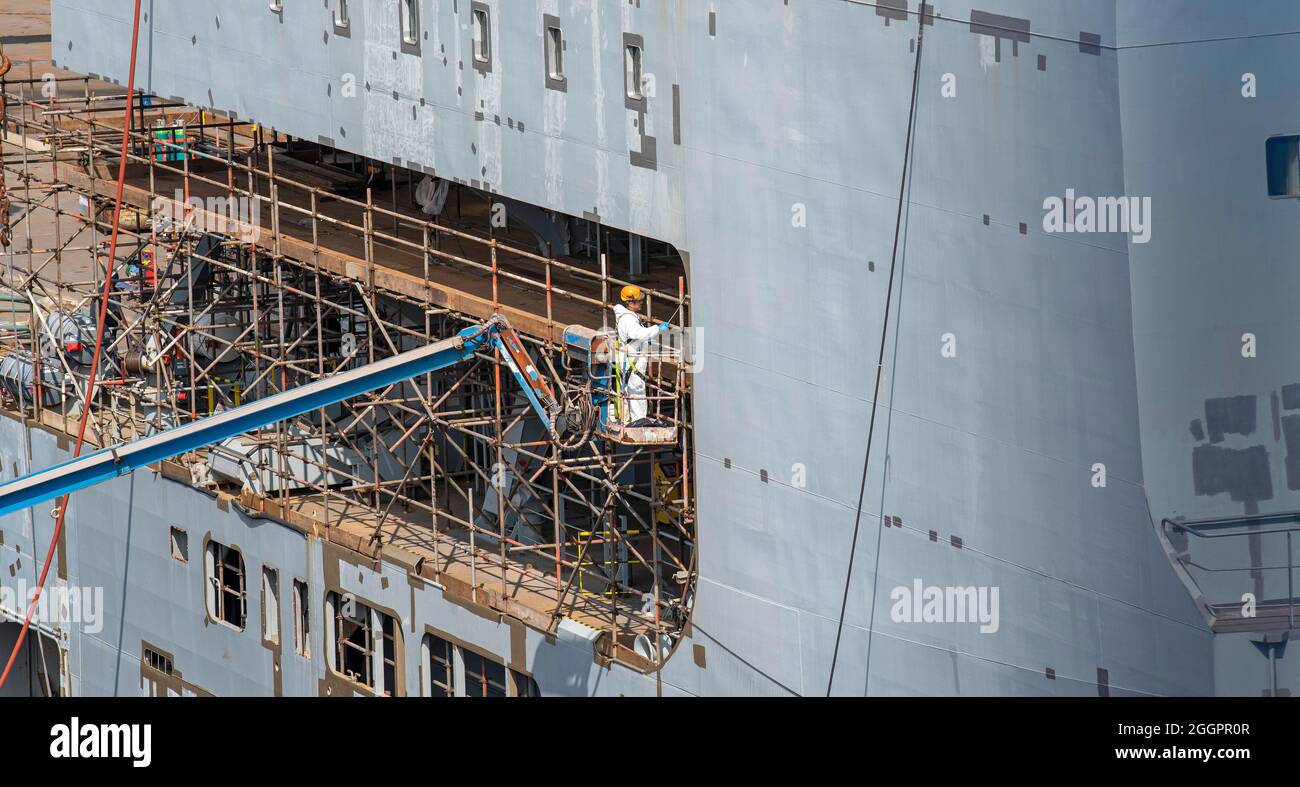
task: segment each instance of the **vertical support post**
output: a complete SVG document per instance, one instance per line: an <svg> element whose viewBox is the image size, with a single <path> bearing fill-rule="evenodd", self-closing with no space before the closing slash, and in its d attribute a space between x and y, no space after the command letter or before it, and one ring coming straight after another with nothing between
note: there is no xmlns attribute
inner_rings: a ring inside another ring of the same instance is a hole
<svg viewBox="0 0 1300 787"><path fill-rule="evenodd" d="M467 485L468 514L467 519L470 528L469 541L471 576L471 599L477 602L476 559L476 548L475 539L476 529L474 513L474 496L473 483Z"/></svg>
<svg viewBox="0 0 1300 787"><path fill-rule="evenodd" d="M325 360L322 305L320 255L317 192L313 187L310 196L313 264L314 274L316 331L317 341L317 373L320 378L325 377ZM330 512L330 475L326 452L320 451L320 460L323 494L324 522L327 532L329 528ZM320 407L319 414L322 444L326 442L327 422L326 408Z"/></svg>
<svg viewBox="0 0 1300 787"><path fill-rule="evenodd" d="M44 373L40 348L40 337L46 327L39 317L29 283L26 294L29 306L29 337L33 366L34 415L37 422L42 422L44 379ZM32 221L26 219L23 223L26 232L27 268L28 276L35 273ZM29 211L34 210L31 193L31 177L23 179L24 204ZM23 173L31 173L27 145L21 145ZM25 139L28 135L26 117L26 106L24 103L24 118L22 135ZM29 60L29 76L32 71L32 64ZM89 401L84 406L89 408Z"/></svg>
<svg viewBox="0 0 1300 787"><path fill-rule="evenodd" d="M497 241L495 238L490 241L490 251L492 278L492 296L494 313L500 311L498 276L498 264Z"/></svg>
<svg viewBox="0 0 1300 787"><path fill-rule="evenodd" d="M507 591L506 576L507 571L505 521L505 468L503 450L502 414L501 355L499 349L494 349L494 438L496 463L490 475L492 485L496 488L497 504L498 534L501 564L501 595L504 600Z"/></svg>
<svg viewBox="0 0 1300 787"><path fill-rule="evenodd" d="M393 215L393 223L394 237L400 237L400 220L398 216L397 193L397 168L395 164L389 166L391 197L391 203Z"/></svg>
<svg viewBox="0 0 1300 787"><path fill-rule="evenodd" d="M645 242L643 237L634 233L629 233L629 263L628 274L631 281L636 281L638 277L644 276L646 272L646 266L644 257L645 249Z"/></svg>
<svg viewBox="0 0 1300 787"><path fill-rule="evenodd" d="M607 258L606 254L600 253L600 264L601 296L601 309L602 329L606 329L609 327L608 320L609 298L608 285Z"/></svg>
<svg viewBox="0 0 1300 787"><path fill-rule="evenodd" d="M432 543L435 556L434 566L435 572L435 582L441 582L441 563L439 548L439 533L438 529L439 503L437 490L438 454L434 439L436 425L431 419L428 426L429 434L426 443L428 453L429 471L429 486L432 533ZM430 247L431 237L431 224L425 221L422 232L422 268L424 285L424 334L426 343L431 341L432 321L430 313L432 306L432 290L429 271L431 255ZM425 374L425 393L432 400L434 396L433 373Z"/></svg>
<svg viewBox="0 0 1300 787"><path fill-rule="evenodd" d="M557 600L562 591L562 547L566 535L561 512L562 499L560 495L559 482L559 475L562 469L557 455L552 461L552 503L554 534L555 541L556 581Z"/></svg>

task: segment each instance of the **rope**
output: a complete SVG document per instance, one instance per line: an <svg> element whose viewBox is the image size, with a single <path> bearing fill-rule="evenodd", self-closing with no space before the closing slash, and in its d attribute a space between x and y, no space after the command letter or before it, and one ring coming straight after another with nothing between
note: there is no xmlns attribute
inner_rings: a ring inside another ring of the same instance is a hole
<svg viewBox="0 0 1300 787"><path fill-rule="evenodd" d="M141 9L141 0L135 0L127 92L111 238L105 273L103 298L101 302L95 346L73 456L78 457L81 452L90 415L94 388L103 344L109 299L112 288L112 273L117 247L127 163L132 111L134 107L134 90ZM64 496L57 507L57 519L43 567L21 629L0 679L0 689L4 686L20 651L45 584L64 525L70 494Z"/></svg>
<svg viewBox="0 0 1300 787"><path fill-rule="evenodd" d="M923 2L918 17L918 34L912 87L899 196L889 274L888 285L870 416L865 457L854 521L854 526L841 606L837 624L837 630L827 687L827 697L831 695L844 624L858 538L877 413L887 340L906 189L912 155L912 143L918 92L923 36L928 5Z"/></svg>

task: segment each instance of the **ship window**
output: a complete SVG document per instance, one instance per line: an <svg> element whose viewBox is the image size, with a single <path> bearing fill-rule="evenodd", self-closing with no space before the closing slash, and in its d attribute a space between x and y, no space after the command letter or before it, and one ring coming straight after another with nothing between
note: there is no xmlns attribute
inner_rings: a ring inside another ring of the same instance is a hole
<svg viewBox="0 0 1300 787"><path fill-rule="evenodd" d="M262 636L265 641L272 643L280 643L280 618L278 573L276 569L264 566L262 574L262 621L263 631Z"/></svg>
<svg viewBox="0 0 1300 787"><path fill-rule="evenodd" d="M212 619L240 630L244 629L246 616L246 595L244 565L241 553L237 549L214 542L209 542L205 557L205 572L207 583L207 610Z"/></svg>
<svg viewBox="0 0 1300 787"><path fill-rule="evenodd" d="M1300 197L1300 135L1275 137L1267 140L1266 149L1268 176L1268 191L1270 197Z"/></svg>
<svg viewBox="0 0 1300 787"><path fill-rule="evenodd" d="M511 670L510 673L514 689L514 697L541 697L539 688L536 682L533 678L515 670Z"/></svg>
<svg viewBox="0 0 1300 787"><path fill-rule="evenodd" d="M535 681L529 676L516 670L508 670L505 665L488 655L463 647L431 632L424 636L422 644L423 662L426 668L423 690L425 697L541 697L540 691Z"/></svg>
<svg viewBox="0 0 1300 787"><path fill-rule="evenodd" d="M172 675L174 671L172 659L168 656L147 645L143 646L144 662L145 666L166 675Z"/></svg>
<svg viewBox="0 0 1300 787"><path fill-rule="evenodd" d="M336 9L334 15L334 26L341 28L345 28L349 27L349 20L347 0L336 0Z"/></svg>
<svg viewBox="0 0 1300 787"><path fill-rule="evenodd" d="M376 613L380 619L382 630L382 651L380 655L382 664L384 683L381 689L384 696L395 696L397 683L396 621L393 617L380 613Z"/></svg>
<svg viewBox="0 0 1300 787"><path fill-rule="evenodd" d="M455 684L455 648L450 642L432 635L425 635L425 645L430 676L426 694L432 697L456 697Z"/></svg>
<svg viewBox="0 0 1300 787"><path fill-rule="evenodd" d="M548 74L551 80L560 81L565 79L563 68L563 32L558 26L547 26L545 40L546 52L546 59Z"/></svg>
<svg viewBox="0 0 1300 787"><path fill-rule="evenodd" d="M461 655L464 663L465 697L507 697L506 678L506 671L503 665L471 651L462 650Z"/></svg>
<svg viewBox="0 0 1300 787"><path fill-rule="evenodd" d="M292 590L292 597L294 628L294 647L297 654L304 657L310 657L310 630L309 595L305 581L294 579Z"/></svg>
<svg viewBox="0 0 1300 787"><path fill-rule="evenodd" d="M639 100L643 98L642 83L643 79L642 72L642 47L630 44L625 47L625 87L627 97L634 100Z"/></svg>
<svg viewBox="0 0 1300 787"><path fill-rule="evenodd" d="M188 563L188 537L187 532L173 525L170 529L169 541L171 557L179 562Z"/></svg>
<svg viewBox="0 0 1300 787"><path fill-rule="evenodd" d="M400 0L402 41L410 45L418 44L419 38L418 0Z"/></svg>
<svg viewBox="0 0 1300 787"><path fill-rule="evenodd" d="M473 55L475 60L481 63L486 63L490 61L490 26L489 11L485 8L474 8L472 12L473 32Z"/></svg>
<svg viewBox="0 0 1300 787"><path fill-rule="evenodd" d="M331 667L334 671L385 696L395 696L397 692L397 624L393 617L355 601L351 596L341 596L336 592L327 595L327 613L333 620L332 630L333 646L330 653Z"/></svg>

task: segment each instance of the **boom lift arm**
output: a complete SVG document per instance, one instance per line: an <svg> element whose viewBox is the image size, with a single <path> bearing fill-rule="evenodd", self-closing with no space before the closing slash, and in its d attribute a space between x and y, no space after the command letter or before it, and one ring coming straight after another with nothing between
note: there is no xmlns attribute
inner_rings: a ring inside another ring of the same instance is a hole
<svg viewBox="0 0 1300 787"><path fill-rule="evenodd" d="M0 516L21 510L175 456L387 386L466 361L479 351L496 346L554 441L561 442L556 428L564 409L537 370L519 338L504 317L497 314L481 325L466 328L455 336L420 348L325 378L154 435L104 449L0 485Z"/></svg>

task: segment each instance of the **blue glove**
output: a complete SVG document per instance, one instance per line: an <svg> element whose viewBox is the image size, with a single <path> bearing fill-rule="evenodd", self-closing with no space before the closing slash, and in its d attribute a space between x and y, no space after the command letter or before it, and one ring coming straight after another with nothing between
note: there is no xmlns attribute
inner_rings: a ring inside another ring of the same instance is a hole
<svg viewBox="0 0 1300 787"><path fill-rule="evenodd" d="M663 322L658 325L659 332L665 332L669 330L671 326L667 322Z"/></svg>

